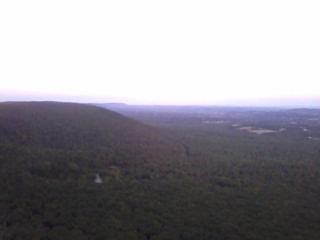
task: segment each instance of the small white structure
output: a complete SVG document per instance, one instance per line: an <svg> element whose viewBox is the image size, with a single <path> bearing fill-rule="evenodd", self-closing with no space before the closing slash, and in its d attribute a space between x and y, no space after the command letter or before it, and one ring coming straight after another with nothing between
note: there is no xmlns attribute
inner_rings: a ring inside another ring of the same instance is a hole
<svg viewBox="0 0 320 240"><path fill-rule="evenodd" d="M100 175L97 173L95 176L95 181L94 182L98 184L104 183L103 182L103 181Z"/></svg>

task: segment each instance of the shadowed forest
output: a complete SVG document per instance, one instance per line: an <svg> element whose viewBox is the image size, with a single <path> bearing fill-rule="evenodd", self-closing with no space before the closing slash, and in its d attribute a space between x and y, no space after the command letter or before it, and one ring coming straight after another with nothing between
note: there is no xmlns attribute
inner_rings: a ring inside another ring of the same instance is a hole
<svg viewBox="0 0 320 240"><path fill-rule="evenodd" d="M0 104L0 240L104 240L108 239L117 240L258 240L266 239L283 240L287 239L294 240L320 239L320 109L284 109L262 108L144 106L132 106L121 104L108 104L92 105L50 102L13 102Z"/></svg>

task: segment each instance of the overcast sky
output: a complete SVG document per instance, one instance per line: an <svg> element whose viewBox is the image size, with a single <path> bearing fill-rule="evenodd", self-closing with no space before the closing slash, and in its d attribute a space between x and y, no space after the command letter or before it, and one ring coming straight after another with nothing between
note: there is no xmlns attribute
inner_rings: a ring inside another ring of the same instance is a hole
<svg viewBox="0 0 320 240"><path fill-rule="evenodd" d="M320 1L301 0L235 1L227 0L211 1L193 0L130 1L117 0L109 1L31 0L25 1L5 0L0 2L0 100L22 100L26 99L84 101L123 101L131 103L164 104L213 104L256 103L256 99L277 99L276 104L291 98L306 101L320 96Z"/></svg>

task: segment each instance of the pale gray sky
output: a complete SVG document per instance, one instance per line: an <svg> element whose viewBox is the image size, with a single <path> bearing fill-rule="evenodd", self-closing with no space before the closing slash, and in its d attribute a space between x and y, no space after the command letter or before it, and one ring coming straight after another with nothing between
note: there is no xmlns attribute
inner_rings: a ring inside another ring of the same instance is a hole
<svg viewBox="0 0 320 240"><path fill-rule="evenodd" d="M121 0L107 1L90 0L21 1L0 1L0 100L27 99L85 101L124 101L132 103L165 104L200 104L247 103L254 99L306 99L320 97L320 1L298 0L241 1L237 0L209 1L196 0L126 1Z"/></svg>

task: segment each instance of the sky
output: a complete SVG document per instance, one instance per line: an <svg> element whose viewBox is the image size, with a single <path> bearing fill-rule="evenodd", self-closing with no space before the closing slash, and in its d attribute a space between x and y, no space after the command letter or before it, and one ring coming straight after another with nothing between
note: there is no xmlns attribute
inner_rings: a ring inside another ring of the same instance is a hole
<svg viewBox="0 0 320 240"><path fill-rule="evenodd" d="M320 105L320 2L308 0L270 0L266 1L256 0L222 0L216 1L190 0L155 0L135 1L113 0L107 1L91 0L86 1L80 0L30 1L5 0L0 2L0 101L15 100L52 100L86 102L125 102L135 104L192 104L217 105L221 104L240 105L286 105L302 103L302 105Z"/></svg>

